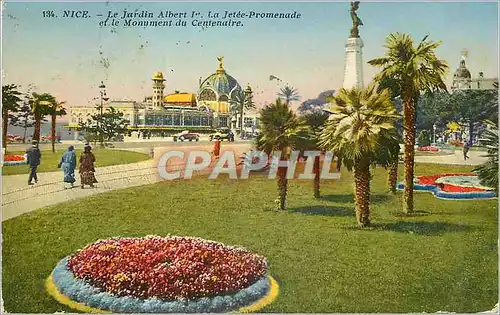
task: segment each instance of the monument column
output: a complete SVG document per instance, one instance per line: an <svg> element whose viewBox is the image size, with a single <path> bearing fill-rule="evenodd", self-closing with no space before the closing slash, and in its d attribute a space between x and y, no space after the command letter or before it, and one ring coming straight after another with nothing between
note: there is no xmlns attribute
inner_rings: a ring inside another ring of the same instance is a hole
<svg viewBox="0 0 500 315"><path fill-rule="evenodd" d="M351 16L353 23L353 27L350 32L350 36L348 39L346 46L346 54L343 87L345 89L360 88L364 88L363 77L363 67L362 54L363 42L359 35L358 27L363 24L360 18L357 16L356 11L359 7L359 1L353 1L351 4Z"/></svg>

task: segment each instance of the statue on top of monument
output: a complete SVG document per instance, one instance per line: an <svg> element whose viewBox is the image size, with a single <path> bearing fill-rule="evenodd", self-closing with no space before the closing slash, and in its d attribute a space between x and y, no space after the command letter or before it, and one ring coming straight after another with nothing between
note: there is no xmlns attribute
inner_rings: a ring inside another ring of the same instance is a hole
<svg viewBox="0 0 500 315"><path fill-rule="evenodd" d="M353 27L350 32L350 37L353 38L359 38L359 32L358 27L363 25L363 24L361 20L356 13L359 7L359 1L352 1L351 4L351 8L350 12L353 23Z"/></svg>

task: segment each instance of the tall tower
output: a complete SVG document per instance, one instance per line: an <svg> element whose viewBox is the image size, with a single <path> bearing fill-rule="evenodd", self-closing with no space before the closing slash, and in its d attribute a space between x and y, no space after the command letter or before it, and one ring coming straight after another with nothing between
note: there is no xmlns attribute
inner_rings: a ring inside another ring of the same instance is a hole
<svg viewBox="0 0 500 315"><path fill-rule="evenodd" d="M164 95L165 83L164 85L165 80L163 76L162 72L156 72L153 76L152 81L153 79L153 87L152 85L153 91L153 107L154 109L158 109L162 107L164 103Z"/></svg>
<svg viewBox="0 0 500 315"><path fill-rule="evenodd" d="M344 75L343 88L347 89L358 88L364 88L363 77L363 67L362 54L363 42L360 37L358 27L364 25L356 13L359 7L359 1L353 1L351 4L351 8L350 12L353 25L350 32L350 36L345 46L346 50L345 68Z"/></svg>

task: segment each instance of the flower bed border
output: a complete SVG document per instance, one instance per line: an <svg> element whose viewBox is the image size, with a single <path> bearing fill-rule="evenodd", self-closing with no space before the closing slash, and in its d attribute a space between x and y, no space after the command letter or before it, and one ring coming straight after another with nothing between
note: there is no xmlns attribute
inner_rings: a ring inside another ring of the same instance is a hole
<svg viewBox="0 0 500 315"><path fill-rule="evenodd" d="M236 311L242 313L255 312L274 301L278 295L279 287L276 281L270 275L266 275L250 286L232 295L199 298L195 300L173 301L163 301L157 298L143 299L132 297L120 297L112 295L88 284L82 280L75 278L72 272L67 267L69 256L60 260L45 283L46 291L59 302L73 309L88 313L112 313L116 312L135 313L206 313Z"/></svg>
<svg viewBox="0 0 500 315"><path fill-rule="evenodd" d="M3 166L21 165L27 165L27 162L25 161L3 161Z"/></svg>
<svg viewBox="0 0 500 315"><path fill-rule="evenodd" d="M497 198L496 192L492 191L486 191L464 192L448 192L441 190L438 185L434 185L422 184L414 183L414 191L422 191L429 192L433 193L436 198L448 200L464 200L487 199L492 199ZM397 188L399 190L404 190L404 183L398 183ZM442 178L443 177L453 176L453 174L443 174ZM458 176L466 176L463 174L455 174Z"/></svg>

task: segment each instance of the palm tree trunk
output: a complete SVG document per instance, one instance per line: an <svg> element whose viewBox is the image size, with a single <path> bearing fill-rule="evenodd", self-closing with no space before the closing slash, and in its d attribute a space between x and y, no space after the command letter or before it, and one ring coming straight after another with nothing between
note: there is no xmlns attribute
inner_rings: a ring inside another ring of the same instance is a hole
<svg viewBox="0 0 500 315"><path fill-rule="evenodd" d="M371 224L369 216L370 216L370 165L365 161L361 160L356 162L354 168L355 194L355 204L357 223L359 227L366 227Z"/></svg>
<svg viewBox="0 0 500 315"><path fill-rule="evenodd" d="M389 188L391 193L396 193L397 180L398 174L398 161L397 161L393 163L392 163L389 170L388 177L388 182Z"/></svg>
<svg viewBox="0 0 500 315"><path fill-rule="evenodd" d="M287 168L285 167L280 167L277 172L277 176L278 196L279 203L278 206L278 210L285 210L286 208L287 185L287 177L286 179Z"/></svg>
<svg viewBox="0 0 500 315"><path fill-rule="evenodd" d="M52 152L55 153L55 143L56 125L56 117L55 108L54 111L51 116L51 138L52 148Z"/></svg>
<svg viewBox="0 0 500 315"><path fill-rule="evenodd" d="M40 113L36 112L35 113L35 120L34 131L32 139L34 141L40 141L40 135L41 121L41 117Z"/></svg>
<svg viewBox="0 0 500 315"><path fill-rule="evenodd" d="M336 167L337 172L340 172L341 170L342 163L340 157L338 157Z"/></svg>
<svg viewBox="0 0 500 315"><path fill-rule="evenodd" d="M414 194L414 157L415 135L415 109L413 96L406 98L404 102L404 117L403 121L404 135L404 167L405 179L403 199L403 213L412 213L414 209L413 192Z"/></svg>
<svg viewBox="0 0 500 315"><path fill-rule="evenodd" d="M3 110L2 108L2 119L3 123L2 130L2 144L4 149L6 150L7 146L7 137L8 119L8 110L4 108Z"/></svg>
<svg viewBox="0 0 500 315"><path fill-rule="evenodd" d="M320 156L316 156L314 161L313 170L313 171L315 175L313 185L314 193L314 197L316 198L320 198Z"/></svg>

